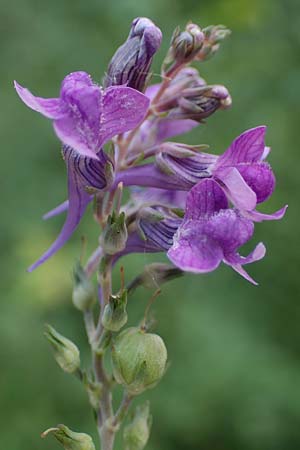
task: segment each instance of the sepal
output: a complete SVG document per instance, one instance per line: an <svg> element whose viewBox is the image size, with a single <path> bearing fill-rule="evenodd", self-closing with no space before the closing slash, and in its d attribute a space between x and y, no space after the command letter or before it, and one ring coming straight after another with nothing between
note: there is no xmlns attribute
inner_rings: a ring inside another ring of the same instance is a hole
<svg viewBox="0 0 300 450"><path fill-rule="evenodd" d="M147 444L150 434L152 423L152 417L150 413L149 403L148 401L143 404L136 407L131 421L124 429L123 435L125 450L143 450Z"/></svg>
<svg viewBox="0 0 300 450"><path fill-rule="evenodd" d="M108 303L105 307L103 312L102 321L103 326L106 330L116 332L120 330L126 323L128 318L126 309L127 301L127 292L125 289L121 294L115 295L111 295Z"/></svg>
<svg viewBox="0 0 300 450"><path fill-rule="evenodd" d="M80 263L79 262L75 264L73 271L73 276L74 284L72 296L72 300L74 305L77 309L81 311L85 311L91 309L95 303L95 292L93 284L89 279L86 274Z"/></svg>
<svg viewBox="0 0 300 450"><path fill-rule="evenodd" d="M100 238L103 249L108 255L113 255L122 251L125 247L128 236L127 227L125 221L125 213L121 212L119 215L114 212L108 217L107 223Z"/></svg>

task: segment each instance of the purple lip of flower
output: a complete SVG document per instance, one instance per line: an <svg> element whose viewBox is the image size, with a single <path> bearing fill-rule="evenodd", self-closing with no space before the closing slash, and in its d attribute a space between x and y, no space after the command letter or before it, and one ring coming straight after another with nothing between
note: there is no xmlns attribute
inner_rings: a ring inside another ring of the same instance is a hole
<svg viewBox="0 0 300 450"><path fill-rule="evenodd" d="M252 283L257 284L246 272L242 266L261 259L265 254L265 248L262 243L258 244L252 253L245 257L240 256L237 251L239 247L246 243L253 235L254 226L251 220L244 218L236 211L228 208L228 201L223 191L216 181L209 179L197 183L188 194L184 219L173 218L169 217L161 221L140 220L140 227L148 240L146 250L151 247L167 251L167 255L172 262L182 270L197 273L203 273L215 270L222 261L231 267ZM142 251L144 241L140 240L140 250L135 240L135 251Z"/></svg>
<svg viewBox="0 0 300 450"><path fill-rule="evenodd" d="M60 97L47 99L35 96L28 90L22 87L15 81L15 87L19 96L27 106L48 118L52 119L55 132L63 144L70 146L83 156L97 159L97 154L105 143L116 135L133 129L142 121L149 107L149 99L141 93L129 87L120 86L116 87L110 87L104 90L93 82L90 76L85 72L74 72L65 77L61 85Z"/></svg>
<svg viewBox="0 0 300 450"><path fill-rule="evenodd" d="M132 23L129 35L126 41L115 53L110 63L104 84L106 87L114 85L124 85L143 91L149 75L149 71L153 56L159 48L162 40L162 34L159 28L155 26L153 22L146 18L136 18Z"/></svg>

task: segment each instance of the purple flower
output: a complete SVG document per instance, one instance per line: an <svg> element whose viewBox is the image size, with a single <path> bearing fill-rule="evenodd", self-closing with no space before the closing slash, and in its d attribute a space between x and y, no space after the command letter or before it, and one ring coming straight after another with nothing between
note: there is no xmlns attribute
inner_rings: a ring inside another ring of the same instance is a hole
<svg viewBox="0 0 300 450"><path fill-rule="evenodd" d="M132 23L129 35L126 41L116 52L112 58L108 70L104 83L105 87L116 85L124 85L143 91L149 75L149 70L152 62L152 58L160 46L162 38L162 34L159 28L150 20L146 18L136 18Z"/></svg>
<svg viewBox="0 0 300 450"><path fill-rule="evenodd" d="M236 138L223 155L219 156L201 152L189 157L179 157L167 151L163 151L166 147L165 143L160 147L162 151L158 152L156 158L156 164L147 164L132 168L118 174L116 182L123 181L125 185L132 185L136 183L140 185L164 189L189 190L202 179L211 178L218 182L228 198L243 215L254 221L271 220L281 219L285 213L287 206L270 215L261 213L255 210L256 205L263 202L271 196L275 186L275 178L271 168L264 160L269 151L264 142L266 127L261 126L246 131Z"/></svg>
<svg viewBox="0 0 300 450"><path fill-rule="evenodd" d="M256 284L254 280L249 276L242 266L261 259L265 254L265 248L262 243L258 244L254 250L245 258L238 253L238 248L247 242L253 236L254 226L252 221L244 217L236 210L228 208L228 201L224 192L215 180L205 179L194 186L188 194L184 218L181 219L170 213L161 221L142 218L139 225L146 239L143 250L143 240L140 238L139 246L136 236L133 240L136 246L131 245L131 251L166 251L169 258L176 266L185 271L197 273L203 273L210 272L216 269L222 261L230 266L250 282Z"/></svg>
<svg viewBox="0 0 300 450"><path fill-rule="evenodd" d="M228 208L228 201L222 189L214 180L204 180L196 185L188 194L184 219L174 236L173 243L167 253L170 260L178 267L183 270L196 273L203 273L215 270L222 261L230 266L250 282L256 284L252 278L245 271L242 266L261 259L265 254L265 248L262 243L258 244L254 250L246 258L239 255L238 248L247 242L253 235L254 226L252 221L241 216L238 211Z"/></svg>
<svg viewBox="0 0 300 450"><path fill-rule="evenodd" d="M67 241L77 226L91 198L91 192L108 188L113 180L113 164L103 151L102 146L115 135L129 130L137 126L145 115L149 105L147 97L131 88L125 87L113 87L103 90L93 83L89 75L84 72L76 72L67 76L63 82L59 98L47 99L33 96L28 90L15 83L18 94L27 105L47 117L53 119L55 132L64 144L63 153L67 168L68 176L68 194L69 200L46 216L49 217L68 209L67 219L57 239L38 261L28 269L31 271L50 257Z"/></svg>
<svg viewBox="0 0 300 450"><path fill-rule="evenodd" d="M105 143L117 134L123 133L136 127L143 120L149 105L149 99L139 92L131 88L122 86L108 88L104 90L93 82L90 76L85 72L74 72L65 77L62 84L59 98L53 98L47 99L35 96L28 90L22 87L15 81L15 87L18 94L25 104L32 109L53 120L54 129L59 139L65 144L73 148L82 155L97 159L97 154Z"/></svg>

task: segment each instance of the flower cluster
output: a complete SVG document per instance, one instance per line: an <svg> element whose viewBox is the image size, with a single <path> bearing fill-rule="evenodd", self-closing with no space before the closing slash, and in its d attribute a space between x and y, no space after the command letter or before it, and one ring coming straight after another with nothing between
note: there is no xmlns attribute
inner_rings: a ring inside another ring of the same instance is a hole
<svg viewBox="0 0 300 450"><path fill-rule="evenodd" d="M176 30L172 38L170 48L162 66L162 83L149 86L151 62L161 43L162 33L150 19L138 18L133 21L128 38L116 52L109 65L103 88L95 83L86 72L75 72L66 76L62 83L59 97L47 99L36 96L15 82L17 93L26 105L52 120L55 133L62 144L62 153L67 168L68 184L68 200L47 214L46 219L67 210L67 218L59 236L51 246L29 270L33 270L54 254L70 237L79 223L89 203L94 199L96 219L105 232L105 237L100 240L101 249L109 248L114 261L127 254L135 252L165 252L172 263L183 271L202 273L215 270L222 261L251 282L255 283L242 266L265 257L265 246L260 242L246 258L237 251L254 235L254 222L282 219L287 206L270 215L257 211L256 206L269 198L275 188L275 177L266 159L270 150L265 144L266 126L259 126L246 131L236 138L222 155L206 153L203 145L191 146L169 140L200 125L213 114L231 106L231 97L225 86L208 84L190 63L204 61L216 53L222 40L228 35L228 30L220 26L213 26L203 29L190 22L184 31ZM122 187L130 187L130 200L125 204L121 204ZM110 140L112 144L109 150L103 147ZM95 252L100 260L102 249Z"/></svg>

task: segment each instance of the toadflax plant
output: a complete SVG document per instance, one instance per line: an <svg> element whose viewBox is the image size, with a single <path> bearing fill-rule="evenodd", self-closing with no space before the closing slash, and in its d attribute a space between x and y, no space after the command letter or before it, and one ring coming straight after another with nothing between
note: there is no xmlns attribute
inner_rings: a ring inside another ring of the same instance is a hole
<svg viewBox="0 0 300 450"><path fill-rule="evenodd" d="M205 152L206 145L189 145L168 140L200 125L214 113L232 106L230 94L223 85L209 85L190 64L205 61L218 51L220 43L230 32L223 26L210 26L203 29L189 22L184 31L176 29L162 67L160 84L149 85L152 58L161 45L161 30L148 18L137 18L132 23L128 38L112 57L101 88L86 72L73 72L64 78L57 98L39 98L15 82L16 92L25 104L52 121L54 130L62 145L62 154L67 169L68 199L45 215L46 219L66 211L67 216L61 232L51 246L28 270L33 270L55 254L68 240L78 225L89 203L93 202L95 219L99 230L99 240L86 264L76 263L74 270L73 305L82 312L93 359L92 370L85 371L81 366L79 350L75 344L47 324L45 335L53 350L56 361L63 370L78 377L86 390L96 418L102 450L113 450L116 433L120 428L135 397L158 383L166 371L167 351L161 336L150 332L147 311L139 326L126 328L128 313L127 303L133 291L140 286L155 288L185 272L204 273L213 271L223 262L251 283L256 284L243 266L265 257L265 246L260 242L248 256L242 256L238 249L252 238L256 221L282 219L287 206L270 215L257 211L256 207L270 197L275 187L275 177L266 159L271 149L265 145L266 126L259 126L245 131L220 155ZM111 280L113 267L119 259L129 254L165 252L170 264L152 263L125 286L123 268L120 288L113 288ZM123 430L124 450L142 450L148 442L151 425L149 403L137 406ZM43 436L51 432L66 450L95 450L94 443L88 435L72 431L65 424L46 430ZM123 386L124 397L116 412L113 407L113 391L116 384ZM96 274L99 302L96 306L94 279ZM122 193L127 186L129 191L125 203Z"/></svg>

